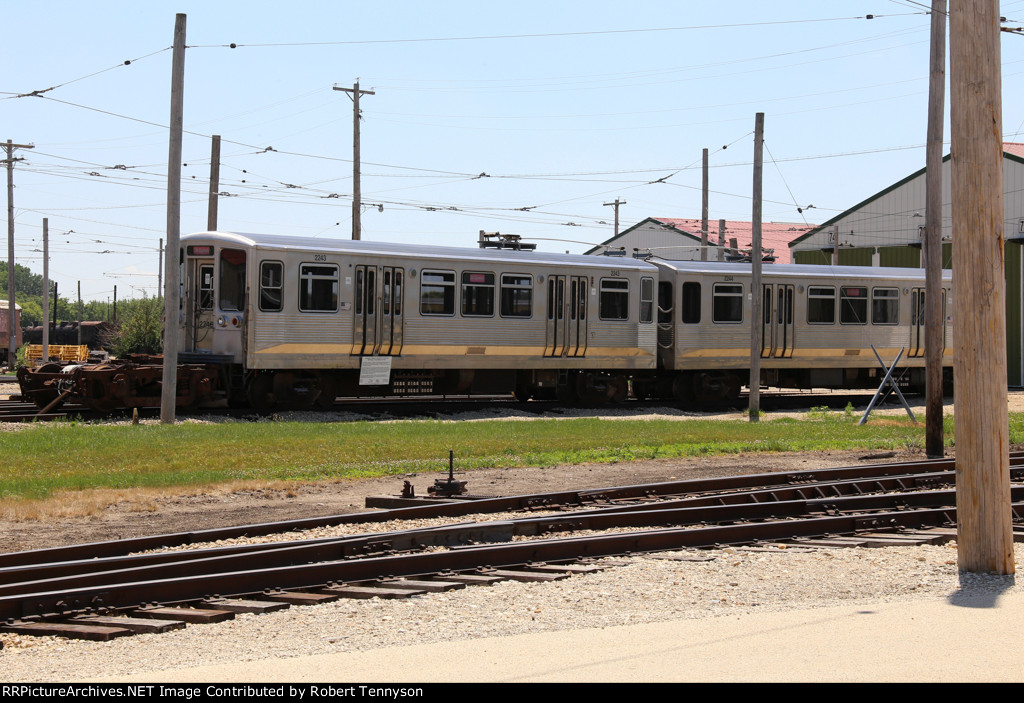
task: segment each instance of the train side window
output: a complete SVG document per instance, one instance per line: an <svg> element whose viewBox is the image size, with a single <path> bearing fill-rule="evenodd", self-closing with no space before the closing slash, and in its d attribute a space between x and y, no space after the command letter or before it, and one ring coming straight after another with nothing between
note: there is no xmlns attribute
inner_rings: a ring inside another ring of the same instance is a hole
<svg viewBox="0 0 1024 703"><path fill-rule="evenodd" d="M872 291L872 323L883 325L894 325L898 324L899 318L899 290L895 288L874 288Z"/></svg>
<svg viewBox="0 0 1024 703"><path fill-rule="evenodd" d="M337 265L326 265L300 264L299 297L299 311L304 312L336 312L338 308L339 286L339 270Z"/></svg>
<svg viewBox="0 0 1024 703"><path fill-rule="evenodd" d="M812 324L835 324L835 308L836 294L835 289L831 287L809 286L807 290L807 323Z"/></svg>
<svg viewBox="0 0 1024 703"><path fill-rule="evenodd" d="M420 305L421 315L455 315L455 273L442 271L423 271L421 275Z"/></svg>
<svg viewBox="0 0 1024 703"><path fill-rule="evenodd" d="M868 316L868 307L867 288L856 286L842 286L840 298L840 324L867 324Z"/></svg>
<svg viewBox="0 0 1024 703"><path fill-rule="evenodd" d="M259 310L267 312L277 312L283 310L283 264L279 262L263 261L260 270L260 295Z"/></svg>
<svg viewBox="0 0 1024 703"><path fill-rule="evenodd" d="M601 279L600 285L599 316L601 320L627 320L629 316L629 281L624 279Z"/></svg>
<svg viewBox="0 0 1024 703"><path fill-rule="evenodd" d="M682 322L686 324L699 324L701 320L701 284L698 282L683 282L681 308Z"/></svg>
<svg viewBox="0 0 1024 703"><path fill-rule="evenodd" d="M222 311L240 311L244 309L245 295L246 255L245 251L230 249L221 249L220 268L219 306Z"/></svg>
<svg viewBox="0 0 1024 703"><path fill-rule="evenodd" d="M501 279L500 304L500 316L505 317L532 317L532 277L528 275L514 274L502 274Z"/></svg>
<svg viewBox="0 0 1024 703"><path fill-rule="evenodd" d="M743 314L743 286L738 284L715 283L713 287L713 323L737 323L742 322Z"/></svg>
<svg viewBox="0 0 1024 703"><path fill-rule="evenodd" d="M493 316L494 308L495 277L493 273L469 272L462 272L462 297L461 310L463 316Z"/></svg>
<svg viewBox="0 0 1024 703"><path fill-rule="evenodd" d="M640 297L640 322L653 322L653 309L654 289L653 278L647 277L641 278Z"/></svg>

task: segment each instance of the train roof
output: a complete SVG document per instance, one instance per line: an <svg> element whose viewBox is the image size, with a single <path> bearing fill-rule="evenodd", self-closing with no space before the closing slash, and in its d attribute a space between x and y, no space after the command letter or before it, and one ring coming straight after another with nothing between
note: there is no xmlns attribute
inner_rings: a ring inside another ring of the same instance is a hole
<svg viewBox="0 0 1024 703"><path fill-rule="evenodd" d="M419 258L445 260L485 260L503 263L532 264L654 271L653 265L642 260L567 254L553 252L512 250L508 249L462 248L364 240L347 240L216 231L212 232L200 232L181 236L183 244L191 239L212 239L239 245L268 249L343 253L358 253L366 255L413 255Z"/></svg>
<svg viewBox="0 0 1024 703"><path fill-rule="evenodd" d="M921 268L851 266L838 266L807 264L763 264L762 269L762 276L784 276L798 278L819 278L823 279L852 278L883 279L924 279L925 270ZM751 263L706 262L683 260L665 260L654 257L648 260L660 267L682 273L732 275L750 275L752 271ZM952 272L946 268L942 273L944 280L952 280Z"/></svg>

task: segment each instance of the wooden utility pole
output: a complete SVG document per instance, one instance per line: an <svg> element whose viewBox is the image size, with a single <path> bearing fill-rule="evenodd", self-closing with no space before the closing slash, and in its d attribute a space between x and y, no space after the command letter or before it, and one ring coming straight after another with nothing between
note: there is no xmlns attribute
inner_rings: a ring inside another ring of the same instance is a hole
<svg viewBox="0 0 1024 703"><path fill-rule="evenodd" d="M81 285L80 280L77 283L77 309L78 313L77 318L78 322L77 329L77 344L81 347L82 341L82 332L83 312L83 308L81 294Z"/></svg>
<svg viewBox="0 0 1024 703"><path fill-rule="evenodd" d="M725 249L725 243L726 219L719 219L718 247L718 261L720 262L724 261Z"/></svg>
<svg viewBox="0 0 1024 703"><path fill-rule="evenodd" d="M708 231L709 201L708 148L702 149L702 206L701 229L701 252L700 261L707 261L707 250L709 242Z"/></svg>
<svg viewBox="0 0 1024 703"><path fill-rule="evenodd" d="M49 272L48 235L48 218L43 218L43 279L42 314L42 359L44 364L49 361Z"/></svg>
<svg viewBox="0 0 1024 703"><path fill-rule="evenodd" d="M353 125L353 193L352 216L352 240L361 240L361 198L360 175L360 119L359 98L361 94L375 95L374 91L360 90L358 81L356 81L353 88L349 89L335 86L334 90L350 93L353 101L354 120Z"/></svg>
<svg viewBox="0 0 1024 703"><path fill-rule="evenodd" d="M218 216L220 153L220 147L221 139L220 135L212 135L210 177L210 181L208 201L208 220L207 227L208 231L216 231L218 226Z"/></svg>
<svg viewBox="0 0 1024 703"><path fill-rule="evenodd" d="M831 229L833 244L832 265L836 267L839 263L839 232L838 225L833 225Z"/></svg>
<svg viewBox="0 0 1024 703"><path fill-rule="evenodd" d="M14 234L13 181L14 150L20 148L30 149L35 147L30 144L14 144L11 140L7 140L6 144L2 145L6 153L8 209L8 260L7 264L8 276L8 329L9 333L8 350L8 369L14 369L16 361L17 333L16 309Z"/></svg>
<svg viewBox="0 0 1024 703"><path fill-rule="evenodd" d="M953 242L955 282L954 347L956 439L956 468L959 570L1014 574L1014 562L1009 473L1003 229L1004 208L1000 57L1000 17L998 0L955 0L951 3L950 30Z"/></svg>
<svg viewBox="0 0 1024 703"><path fill-rule="evenodd" d="M181 174L186 17L182 12L176 15L172 59L171 98L168 169L167 218L167 256L165 260L164 295L164 331L161 409L161 423L174 424L176 417L176 398L179 325L179 272L178 258L180 231Z"/></svg>
<svg viewBox="0 0 1024 703"><path fill-rule="evenodd" d="M926 399L926 453L931 459L944 457L943 410L943 384L942 361L944 332L942 281L942 154L945 82L946 0L933 0L931 14L930 76L926 155L926 196L925 219L926 285L925 307Z"/></svg>
<svg viewBox="0 0 1024 703"><path fill-rule="evenodd" d="M752 271L751 290L751 335L748 418L750 422L759 422L760 359L762 344L762 305L763 293L761 279L762 249L761 245L763 145L764 113L756 113L755 122L752 208L752 235L751 258Z"/></svg>
<svg viewBox="0 0 1024 703"><path fill-rule="evenodd" d="M617 197L615 201L603 203L603 206L614 206L614 236L618 236L620 229L619 206L626 203L628 201L622 201Z"/></svg>

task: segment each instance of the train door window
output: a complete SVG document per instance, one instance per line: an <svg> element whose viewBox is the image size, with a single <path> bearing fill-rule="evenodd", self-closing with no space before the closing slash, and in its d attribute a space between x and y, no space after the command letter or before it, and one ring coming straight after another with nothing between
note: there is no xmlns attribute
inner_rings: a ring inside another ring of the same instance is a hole
<svg viewBox="0 0 1024 703"><path fill-rule="evenodd" d="M213 284L214 268L212 264L210 265L201 265L199 268L199 292L198 301L200 310L212 310L213 306Z"/></svg>
<svg viewBox="0 0 1024 703"><path fill-rule="evenodd" d="M240 311L244 309L245 291L245 269L246 255L244 251L231 249L221 249L220 270L219 305L221 310L228 311Z"/></svg>
<svg viewBox="0 0 1024 703"><path fill-rule="evenodd" d="M835 324L835 309L836 293L834 287L808 286L807 313L807 323L812 324Z"/></svg>
<svg viewBox="0 0 1024 703"><path fill-rule="evenodd" d="M299 297L299 310L303 312L334 312L338 310L339 277L338 266L332 265L300 264Z"/></svg>
<svg viewBox="0 0 1024 703"><path fill-rule="evenodd" d="M874 288L872 291L872 323L883 325L894 325L898 324L899 316L899 290L895 288Z"/></svg>
<svg viewBox="0 0 1024 703"><path fill-rule="evenodd" d="M502 274L501 279L500 304L500 316L505 317L530 317L532 313L532 277L528 275L512 274Z"/></svg>
<svg viewBox="0 0 1024 703"><path fill-rule="evenodd" d="M737 323L742 322L743 312L743 286L739 284L716 283L713 287L713 323Z"/></svg>
<svg viewBox="0 0 1024 703"><path fill-rule="evenodd" d="M420 302L421 314L426 315L455 315L455 273L442 271L423 271L421 278Z"/></svg>
<svg viewBox="0 0 1024 703"><path fill-rule="evenodd" d="M382 300L382 311L385 316L391 315L392 273L391 269L385 269L383 273Z"/></svg>
<svg viewBox="0 0 1024 703"><path fill-rule="evenodd" d="M682 321L685 324L699 324L701 320L701 283L691 281L683 283L681 307Z"/></svg>
<svg viewBox="0 0 1024 703"><path fill-rule="evenodd" d="M868 309L867 288L856 286L842 286L841 290L840 303L840 324L867 324L868 316Z"/></svg>
<svg viewBox="0 0 1024 703"><path fill-rule="evenodd" d="M398 316L402 314L403 275L405 269L395 269L393 276L393 289L392 293L393 315Z"/></svg>
<svg viewBox="0 0 1024 703"><path fill-rule="evenodd" d="M259 307L261 311L270 312L275 312L283 310L283 264L279 262L263 261L260 267L260 298Z"/></svg>
<svg viewBox="0 0 1024 703"><path fill-rule="evenodd" d="M600 320L627 320L629 316L629 281L624 279L602 279L600 283Z"/></svg>
<svg viewBox="0 0 1024 703"><path fill-rule="evenodd" d="M653 278L647 277L641 278L640 297L640 322L653 322L654 289Z"/></svg>
<svg viewBox="0 0 1024 703"><path fill-rule="evenodd" d="M465 272L462 275L462 303L461 308L463 316L493 316L494 308L495 277L493 273Z"/></svg>
<svg viewBox="0 0 1024 703"><path fill-rule="evenodd" d="M580 287L578 278L572 277L570 285L570 320L577 320L578 307L577 302L579 298Z"/></svg>

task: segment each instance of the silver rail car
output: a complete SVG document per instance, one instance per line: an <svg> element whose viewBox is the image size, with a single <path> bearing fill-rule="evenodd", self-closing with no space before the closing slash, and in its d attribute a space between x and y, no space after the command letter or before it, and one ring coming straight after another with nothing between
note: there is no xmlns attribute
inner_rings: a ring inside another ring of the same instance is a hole
<svg viewBox="0 0 1024 703"><path fill-rule="evenodd" d="M181 237L182 265L181 352L183 362L221 362L226 369L224 389L232 399L244 398L258 408L333 402L335 397L434 393L459 394L515 393L520 399L556 396L564 400L618 400L625 399L634 373L654 374L657 368L657 329L655 311L658 269L649 262L536 252L499 251L204 231Z"/></svg>
<svg viewBox="0 0 1024 703"><path fill-rule="evenodd" d="M906 350L900 366L909 369L902 381L913 389L924 387L924 271L919 269L774 265L763 267L760 365L762 385L798 388L856 388L877 387L884 373L872 351L872 344L887 364L893 362L902 347ZM659 268L658 374L633 382L636 394L704 403L733 400L749 382L752 279L751 265L650 259ZM944 366L951 381L951 273L943 272Z"/></svg>

